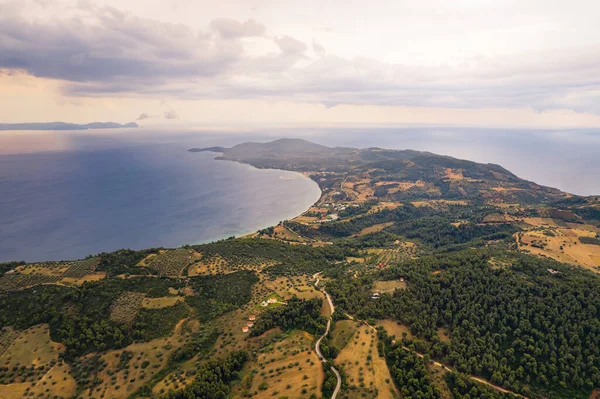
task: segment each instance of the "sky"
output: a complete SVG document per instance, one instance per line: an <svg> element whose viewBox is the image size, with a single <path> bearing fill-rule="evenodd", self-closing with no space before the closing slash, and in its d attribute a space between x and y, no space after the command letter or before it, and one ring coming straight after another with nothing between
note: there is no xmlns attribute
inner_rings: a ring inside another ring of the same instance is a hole
<svg viewBox="0 0 600 399"><path fill-rule="evenodd" d="M373 0L303 0L0 0L0 123L59 121L82 123L96 121L137 122L144 125L260 127L441 125L511 127L600 127L600 2L596 0Z"/></svg>

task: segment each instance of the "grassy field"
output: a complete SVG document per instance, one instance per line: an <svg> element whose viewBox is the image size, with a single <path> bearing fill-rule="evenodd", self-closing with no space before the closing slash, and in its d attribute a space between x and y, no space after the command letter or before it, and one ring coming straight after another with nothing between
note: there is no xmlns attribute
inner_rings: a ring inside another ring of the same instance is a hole
<svg viewBox="0 0 600 399"><path fill-rule="evenodd" d="M374 286L374 290L380 293L393 293L397 289L406 289L407 285L405 281L397 280L389 280L387 281L375 281Z"/></svg>
<svg viewBox="0 0 600 399"><path fill-rule="evenodd" d="M395 321L389 320L377 320L377 326L383 326L390 336L394 335L397 339L401 339L404 332L408 338L413 338L409 328L405 325L399 324Z"/></svg>
<svg viewBox="0 0 600 399"><path fill-rule="evenodd" d="M49 327L45 324L41 324L32 327L19 333L6 350L0 357L0 365L4 367L14 367L20 365L33 365L36 367L46 365L58 357L59 352L61 345L52 342L49 335Z"/></svg>
<svg viewBox="0 0 600 399"><path fill-rule="evenodd" d="M7 368L0 380L0 398L12 399L25 397L27 392L41 398L62 397L71 397L75 391L75 382L69 373L69 366L58 359L63 349L63 345L52 342L49 335L49 327L45 324L40 324L18 333L11 331L6 331L2 334L13 334L10 343L6 342L6 347L0 358L0 366ZM19 373L15 371L21 367L31 368L29 373Z"/></svg>
<svg viewBox="0 0 600 399"><path fill-rule="evenodd" d="M141 305L142 308L151 309L159 309L174 306L178 302L184 300L184 297L178 296L172 296L174 297L169 297L147 298L143 298Z"/></svg>
<svg viewBox="0 0 600 399"><path fill-rule="evenodd" d="M346 347L356 332L358 328L358 322L351 320L341 320L336 322L333 329L331 333L331 342L336 348L340 350Z"/></svg>
<svg viewBox="0 0 600 399"><path fill-rule="evenodd" d="M389 227L395 223L393 222L385 222L387 223L382 223L373 225L365 228L360 231L356 236L362 236L373 233L381 231L388 227Z"/></svg>
<svg viewBox="0 0 600 399"><path fill-rule="evenodd" d="M334 363L340 365L346 374L349 386L348 390L342 394L341 398L377 398L388 399L399 398L399 394L392 381L385 359L378 355L377 344L378 339L374 330L366 324L357 329L349 343L346 346L339 354Z"/></svg>

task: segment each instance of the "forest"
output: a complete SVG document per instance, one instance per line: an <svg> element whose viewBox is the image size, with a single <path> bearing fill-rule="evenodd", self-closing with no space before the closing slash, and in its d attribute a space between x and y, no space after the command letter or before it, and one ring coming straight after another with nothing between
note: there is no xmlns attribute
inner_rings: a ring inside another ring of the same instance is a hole
<svg viewBox="0 0 600 399"><path fill-rule="evenodd" d="M398 265L375 276L366 276L356 279L338 279L327 287L339 309L364 319L391 318L409 326L416 339L405 341L405 345L447 363L462 373L481 376L496 384L529 396L559 398L563 397L584 398L594 386L600 384L598 361L600 354L600 281L586 272L571 269L551 261L515 254L510 267L492 268L489 262L491 256L485 251L462 251L457 253L421 258ZM384 294L376 301L370 299L374 277L382 279L404 278L410 281L409 290L395 290L394 295ZM442 342L437 333L437 328L446 328L452 332L450 342ZM559 272L555 274L548 273L549 267Z"/></svg>

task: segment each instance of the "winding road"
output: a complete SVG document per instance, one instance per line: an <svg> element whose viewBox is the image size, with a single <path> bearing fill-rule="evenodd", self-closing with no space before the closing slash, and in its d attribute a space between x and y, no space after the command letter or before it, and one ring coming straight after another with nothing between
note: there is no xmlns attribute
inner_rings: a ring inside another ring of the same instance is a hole
<svg viewBox="0 0 600 399"><path fill-rule="evenodd" d="M322 354L320 349L320 345L323 338L329 333L331 325L331 320L335 309L333 303L329 294L323 289L319 289L318 285L320 281L318 277L320 272L313 275L313 278L316 279L315 286L318 290L321 290L327 299L330 307L331 311L330 315L328 319L325 333L316 341L315 346L315 350L318 356L322 362L326 362L325 358ZM332 364L331 369L336 375L337 381L336 387L332 395L331 399L335 399L341 388L341 376Z"/></svg>
<svg viewBox="0 0 600 399"><path fill-rule="evenodd" d="M331 317L335 309L331 297L325 290L318 287L319 280L318 276L322 273L320 272L313 275L313 279L316 279L315 287L323 292L328 301L331 311L331 313L327 323L327 327L325 332L317 341L315 345L315 350L320 359L324 362L326 361L320 350L320 344L322 340L330 331ZM473 380L482 384L484 384L500 392L511 394L522 399L528 399L527 397L508 390L494 384L486 380L473 376L468 376ZM337 379L337 385L331 399L335 399L341 387L341 377L338 371L332 366L332 369L336 375ZM431 361L434 365L448 371L453 371L450 367L436 361ZM413 352L419 357L424 358L423 354L417 352L405 346L401 347L407 351ZM372 329L377 330L373 326L364 321L363 322ZM347 314L345 315L353 320L355 319L351 316Z"/></svg>

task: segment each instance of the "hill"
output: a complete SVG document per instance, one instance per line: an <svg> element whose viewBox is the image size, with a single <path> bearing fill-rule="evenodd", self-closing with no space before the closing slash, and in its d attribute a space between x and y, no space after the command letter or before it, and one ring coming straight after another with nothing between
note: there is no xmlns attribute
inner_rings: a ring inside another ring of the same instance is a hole
<svg viewBox="0 0 600 399"><path fill-rule="evenodd" d="M77 124L61 122L48 122L46 123L18 123L12 124L0 123L0 131L19 130L77 130L100 129L136 128L140 127L137 123L133 122L125 124L121 124L113 122L96 122L85 124Z"/></svg>
<svg viewBox="0 0 600 399"><path fill-rule="evenodd" d="M270 168L312 173L334 173L341 177L353 175L367 176L374 191L377 187L385 186L387 182L425 182L431 184L422 190L423 196L434 197L438 191L438 197L458 199L486 196L505 197L519 197L518 202L554 201L568 196L559 190L538 185L520 178L499 165L479 163L431 153L411 150L390 150L378 148L361 149L344 147L331 148L299 139L282 139L264 143L243 143L230 148L216 147L201 149L191 149L190 151L212 151L222 153L217 159L228 160L246 163L259 168ZM417 185L413 185L411 192L414 198L419 197Z"/></svg>
<svg viewBox="0 0 600 399"><path fill-rule="evenodd" d="M172 249L122 250L94 255L78 261L0 264L0 398L195 398L331 398L339 388L339 398L516 399L589 399L600 393L600 198L574 196L526 181L497 165L477 163L425 152L378 149L331 148L300 140L283 139L268 143L245 143L229 148L217 147L189 150L220 152L222 159L298 171L316 181L323 191L319 200L303 214L244 237Z"/></svg>

